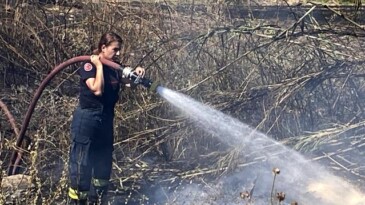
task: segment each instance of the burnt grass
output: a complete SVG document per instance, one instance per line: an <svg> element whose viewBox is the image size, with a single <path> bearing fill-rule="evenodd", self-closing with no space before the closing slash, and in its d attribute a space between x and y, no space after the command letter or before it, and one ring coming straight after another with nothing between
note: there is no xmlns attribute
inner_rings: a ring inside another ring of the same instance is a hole
<svg viewBox="0 0 365 205"><path fill-rule="evenodd" d="M67 4L15 4L0 10L0 58L0 99L8 108L15 120L18 129L22 128L24 116L38 86L55 66L73 57L90 53L99 34L109 29L119 32L126 41L120 61L128 65L141 65L147 68L147 77L160 82L165 86L179 91L243 122L330 168L337 175L343 177L364 191L364 142L363 138L364 106L364 29L364 8L316 6L310 13L306 14L314 5L288 6L284 2L279 6L266 6L226 3L203 4L147 3L123 3L85 4L79 2L76 6ZM244 169L239 166L253 162L243 151L238 158L232 157L233 149L214 136L205 133L157 95L140 88L134 91L124 87L116 111L114 165L109 195L111 204L159 204L163 202L172 204L172 194L193 182L198 184L211 183ZM66 198L67 182L67 167L69 144L69 126L73 110L77 104L78 78L74 73L78 66L70 66L58 74L48 85L37 104L26 132L32 143L24 149L24 159L19 172L31 175L36 186L22 197L29 199L28 204L63 204ZM3 178L17 137L6 115L0 114L0 157ZM232 190L232 194L239 197L241 190ZM248 178L241 183L251 184L254 179ZM7 6L2 0L1 7Z"/></svg>

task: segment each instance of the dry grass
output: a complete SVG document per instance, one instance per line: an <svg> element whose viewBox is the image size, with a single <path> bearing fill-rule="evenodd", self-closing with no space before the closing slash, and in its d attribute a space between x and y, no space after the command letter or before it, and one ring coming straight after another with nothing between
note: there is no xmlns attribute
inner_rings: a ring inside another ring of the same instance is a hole
<svg viewBox="0 0 365 205"><path fill-rule="evenodd" d="M62 6L42 6L34 4L21 4L0 9L0 48L1 100L7 105L19 128L36 88L53 67L74 56L89 54L100 34L107 30L113 30L121 34L125 40L121 62L125 64L146 66L149 78L159 81L167 87L178 90L241 120L278 140L291 137L299 140L298 149L314 144L322 138L337 135L352 135L363 131L364 114L362 97L365 93L363 76L364 66L364 29L353 15L345 13L346 18L339 16L332 10L328 10L332 19L321 19L312 13L320 8L317 4L305 11L293 11L297 16L291 15L283 19L260 19L245 17L238 18L234 12L227 15L231 2L216 1L208 6L182 7L178 4L162 2L157 6L153 4L127 2L123 3L85 4L82 9ZM201 131L183 117L176 114L172 107L157 96L152 95L141 89L131 92L126 88L116 109L115 134L115 159L113 177L114 190L118 189L133 193L143 186L143 179L151 182L160 180L163 175L167 184L174 184L175 180L220 175L240 166L237 149L233 151L217 139ZM30 204L55 204L65 200L69 138L69 128L72 112L77 103L77 78L74 74L76 66L69 68L57 76L42 94L26 133L33 140L30 149L24 150L23 172L32 176L35 186L35 191L30 200ZM1 161L8 162L16 136L5 115L0 115ZM7 163L2 163L2 170L6 169Z"/></svg>

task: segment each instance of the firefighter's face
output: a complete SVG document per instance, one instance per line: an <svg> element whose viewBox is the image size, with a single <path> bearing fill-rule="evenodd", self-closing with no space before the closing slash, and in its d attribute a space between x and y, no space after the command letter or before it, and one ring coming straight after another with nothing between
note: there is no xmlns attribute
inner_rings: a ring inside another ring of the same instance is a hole
<svg viewBox="0 0 365 205"><path fill-rule="evenodd" d="M120 51L121 47L120 43L116 41L113 42L107 46L103 45L102 48L102 57L108 60L112 60L120 55Z"/></svg>

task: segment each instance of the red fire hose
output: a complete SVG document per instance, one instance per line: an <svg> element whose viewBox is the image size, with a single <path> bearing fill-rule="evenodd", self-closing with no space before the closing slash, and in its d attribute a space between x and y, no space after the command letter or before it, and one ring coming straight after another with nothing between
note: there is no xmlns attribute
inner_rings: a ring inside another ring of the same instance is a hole
<svg viewBox="0 0 365 205"><path fill-rule="evenodd" d="M22 144L23 140L33 112L38 101L43 91L47 85L54 77L58 73L67 67L74 63L86 61L90 60L90 56L78 56L80 57L75 57L68 60L55 67L46 77L42 82L39 87L36 91L34 96L30 104L25 117L22 124L21 129L17 137L16 146L15 148L19 148ZM15 149L12 154L8 168L7 175L12 175L17 174L16 171L20 161L22 161L19 158L22 156L21 151L16 151L22 149ZM114 62L103 59L101 59L102 63L108 66L118 70L123 70L122 66Z"/></svg>

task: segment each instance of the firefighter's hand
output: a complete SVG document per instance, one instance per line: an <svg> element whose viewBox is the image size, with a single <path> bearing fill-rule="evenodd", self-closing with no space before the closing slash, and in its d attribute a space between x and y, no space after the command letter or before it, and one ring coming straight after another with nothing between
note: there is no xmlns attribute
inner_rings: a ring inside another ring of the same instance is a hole
<svg viewBox="0 0 365 205"><path fill-rule="evenodd" d="M97 68L102 67L102 64L100 60L100 56L98 55L91 55L90 58L91 61Z"/></svg>
<svg viewBox="0 0 365 205"><path fill-rule="evenodd" d="M138 76L143 77L144 77L145 71L145 69L141 67L138 66L134 71Z"/></svg>

